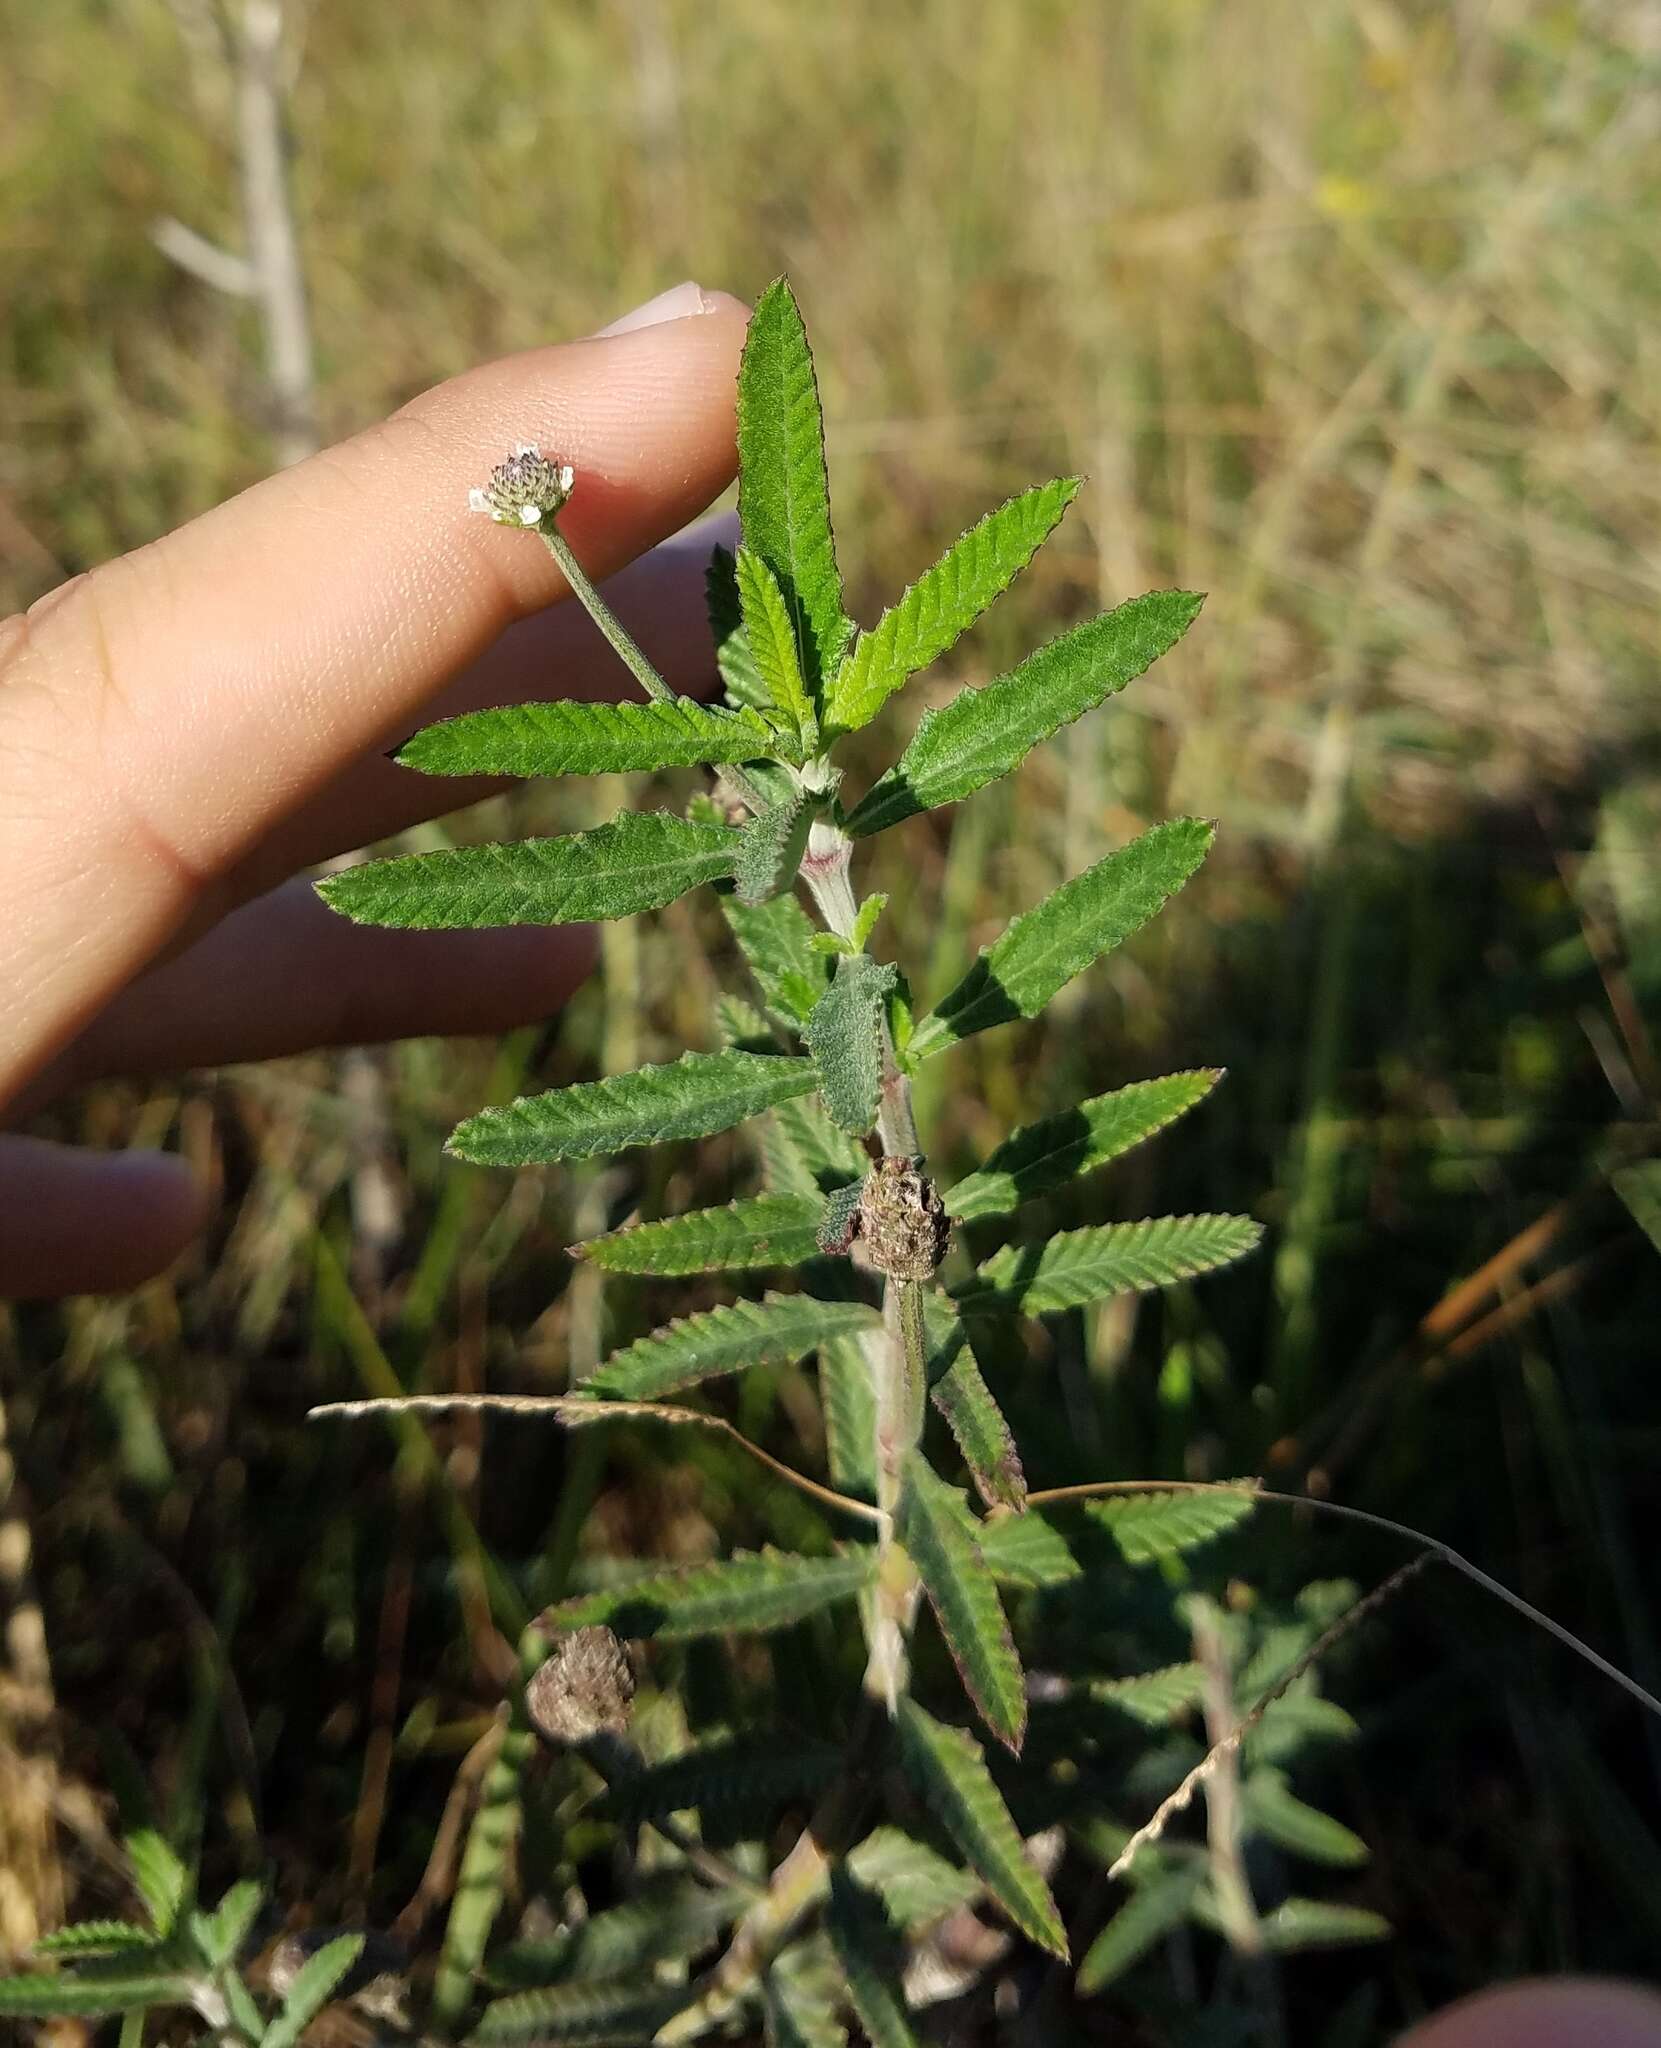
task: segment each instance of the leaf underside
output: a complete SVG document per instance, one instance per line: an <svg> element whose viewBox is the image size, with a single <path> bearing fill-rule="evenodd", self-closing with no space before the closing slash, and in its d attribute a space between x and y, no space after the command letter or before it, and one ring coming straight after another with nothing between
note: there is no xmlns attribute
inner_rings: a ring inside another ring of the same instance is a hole
<svg viewBox="0 0 1661 2048"><path fill-rule="evenodd" d="M733 866L736 899L743 907L755 908L793 888L814 816L814 808L799 795L793 795L760 811L742 828Z"/></svg>
<svg viewBox="0 0 1661 2048"><path fill-rule="evenodd" d="M560 1603L543 1614L542 1627L562 1631L604 1624L625 1638L686 1639L730 1630L764 1632L787 1626L829 1605L856 1596L872 1581L875 1552L869 1547L826 1558L792 1556L770 1550L736 1554L728 1559L679 1570L653 1573Z"/></svg>
<svg viewBox="0 0 1661 2048"><path fill-rule="evenodd" d="M817 1070L810 1060L729 1051L715 1054L687 1053L675 1062L563 1088L479 1112L458 1126L446 1148L473 1163L515 1166L611 1154L632 1146L710 1135L817 1086Z"/></svg>
<svg viewBox="0 0 1661 2048"><path fill-rule="evenodd" d="M816 1234L825 1203L816 1194L768 1194L724 1205L633 1225L574 1247L576 1254L607 1271L670 1277L713 1271L796 1266L817 1256Z"/></svg>
<svg viewBox="0 0 1661 2048"><path fill-rule="evenodd" d="M1078 626L1030 656L1007 675L981 687L966 689L944 707L928 711L901 757L866 794L849 817L846 829L856 837L884 830L921 811L960 801L1015 769L1030 751L1137 678L1183 635L1203 601L1191 592L1167 591L1147 594Z"/></svg>
<svg viewBox="0 0 1661 2048"><path fill-rule="evenodd" d="M591 702L556 700L478 710L426 727L408 740L395 757L401 765L432 775L542 777L651 771L662 768L738 762L773 751L773 734L753 712L704 705L682 696L665 701Z"/></svg>
<svg viewBox="0 0 1661 2048"><path fill-rule="evenodd" d="M963 1312L976 1315L991 1310L1037 1315L1073 1309L1126 1292L1149 1291L1221 1267L1247 1254L1260 1240L1263 1227L1250 1218L1220 1214L1150 1218L1059 1233L1041 1247L1007 1246L984 1263L958 1297Z"/></svg>
<svg viewBox="0 0 1661 2048"><path fill-rule="evenodd" d="M934 1011L920 1021L907 1049L911 1062L930 1056L973 1034L1007 1021L1036 1016L1066 982L1148 922L1201 864L1213 838L1212 826L1198 819L1177 819L1160 824L1063 885L1041 904L1013 921Z"/></svg>
<svg viewBox="0 0 1661 2048"><path fill-rule="evenodd" d="M664 906L694 887L732 874L740 833L726 825L692 822L665 812L627 813L593 831L567 837L461 847L376 861L345 869L317 881L316 890L333 909L359 923L411 929L491 928L617 918Z"/></svg>
<svg viewBox="0 0 1661 2048"><path fill-rule="evenodd" d="M862 1303L820 1301L809 1295L767 1295L758 1301L742 1301L691 1315L613 1354L583 1385L584 1394L648 1401L712 1377L734 1373L754 1364L793 1364L822 1343L878 1326L877 1313Z"/></svg>
<svg viewBox="0 0 1661 2048"><path fill-rule="evenodd" d="M895 968L861 954L837 958L834 982L817 1003L805 1026L805 1040L819 1067L821 1098L834 1123L852 1135L864 1135L875 1125L880 1099L882 1072L881 1031L884 1003L898 976Z"/></svg>

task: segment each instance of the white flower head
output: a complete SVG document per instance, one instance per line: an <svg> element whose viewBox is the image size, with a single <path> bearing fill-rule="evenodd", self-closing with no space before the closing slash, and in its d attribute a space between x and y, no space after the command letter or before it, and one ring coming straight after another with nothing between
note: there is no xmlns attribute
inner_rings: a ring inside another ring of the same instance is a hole
<svg viewBox="0 0 1661 2048"><path fill-rule="evenodd" d="M534 444L521 444L493 470L485 486L469 490L469 508L503 524L532 528L556 514L566 502L575 483L572 465L547 459Z"/></svg>

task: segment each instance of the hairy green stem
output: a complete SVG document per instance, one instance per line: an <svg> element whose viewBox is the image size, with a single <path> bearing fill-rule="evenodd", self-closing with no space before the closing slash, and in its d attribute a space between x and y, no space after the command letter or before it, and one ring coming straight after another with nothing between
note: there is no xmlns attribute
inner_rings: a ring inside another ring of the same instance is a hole
<svg viewBox="0 0 1661 2048"><path fill-rule="evenodd" d="M653 700L671 703L674 694L614 614L575 557L573 549L550 517L535 528L560 568L572 590L625 665Z"/></svg>

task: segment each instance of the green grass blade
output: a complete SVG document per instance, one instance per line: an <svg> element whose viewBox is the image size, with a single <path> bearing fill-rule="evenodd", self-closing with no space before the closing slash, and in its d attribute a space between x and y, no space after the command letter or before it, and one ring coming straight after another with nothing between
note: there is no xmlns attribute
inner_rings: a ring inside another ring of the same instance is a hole
<svg viewBox="0 0 1661 2048"><path fill-rule="evenodd" d="M957 640L1014 580L1058 522L1080 486L1077 478L1062 478L1025 491L985 517L951 547L858 642L826 692L826 726L840 733L866 725L907 678L929 666Z"/></svg>
<svg viewBox="0 0 1661 2048"><path fill-rule="evenodd" d="M878 1313L863 1303L823 1301L808 1295L767 1295L759 1301L742 1301L691 1315L613 1354L583 1385L584 1394L647 1401L713 1377L731 1374L756 1364L794 1364L820 1344L878 1326Z"/></svg>
<svg viewBox="0 0 1661 2048"><path fill-rule="evenodd" d="M739 513L746 545L762 557L775 576L796 629L805 683L817 702L822 680L834 671L849 632L831 526L820 401L813 365L800 313L787 281L779 278L760 295L749 325L738 382Z"/></svg>
<svg viewBox="0 0 1661 2048"><path fill-rule="evenodd" d="M907 1050L912 1063L930 1056L973 1034L1009 1020L1035 1017L1067 982L1150 920L1201 864L1213 838L1212 826L1198 819L1177 819L1160 824L1063 885L1039 906L1014 920L932 1013L920 1020Z"/></svg>
<svg viewBox="0 0 1661 2048"><path fill-rule="evenodd" d="M1041 1247L1007 1246L983 1264L957 1297L962 1310L971 1315L993 1309L1035 1315L1067 1310L1124 1293L1152 1290L1229 1264L1251 1251L1261 1239L1263 1227L1250 1218L1221 1215L1196 1215L1145 1219L1059 1233Z"/></svg>
<svg viewBox="0 0 1661 2048"><path fill-rule="evenodd" d="M573 1254L606 1271L666 1277L727 1270L796 1266L818 1256L816 1233L826 1205L817 1194L767 1194L718 1207L633 1225L572 1247Z"/></svg>
<svg viewBox="0 0 1661 2048"><path fill-rule="evenodd" d="M817 1086L819 1073L811 1060L731 1051L713 1054L687 1053L675 1062L563 1088L482 1111L458 1125L446 1148L473 1163L515 1166L612 1154L632 1146L710 1135Z"/></svg>
<svg viewBox="0 0 1661 2048"><path fill-rule="evenodd" d="M625 1637L679 1640L731 1630L761 1632L787 1626L827 1606L861 1593L873 1578L875 1551L861 1548L828 1558L798 1557L767 1550L669 1572L650 1573L632 1581L571 1599L548 1610L540 1623L546 1629L567 1630L603 1623Z"/></svg>
<svg viewBox="0 0 1661 2048"><path fill-rule="evenodd" d="M774 735L764 721L749 711L706 706L686 697L661 701L588 702L563 700L496 707L467 713L422 729L394 757L401 765L430 775L541 777L654 771L661 768L738 762L775 752Z"/></svg>
<svg viewBox="0 0 1661 2048"><path fill-rule="evenodd" d="M1206 1097L1221 1077L1221 1069L1201 1069L1133 1084L1079 1103L1075 1108L1015 1131L991 1153L979 1169L954 1185L944 1198L948 1215L963 1223L1012 1212L1019 1205L1113 1161L1166 1126Z"/></svg>
<svg viewBox="0 0 1661 2048"><path fill-rule="evenodd" d="M895 1523L896 1535L911 1558L969 1696L992 1732L1018 1755L1025 1735L1027 1708L1023 1674L992 1575L977 1544L978 1526L961 1493L938 1478L922 1453L914 1450L905 1460Z"/></svg>
<svg viewBox="0 0 1661 2048"><path fill-rule="evenodd" d="M1013 1820L988 1771L979 1745L965 1732L938 1722L909 1697L900 1703L897 1728L902 1764L916 1792L1014 1923L1040 1945L1065 1960L1068 1952L1066 1937L1050 1890L1028 1854Z"/></svg>
<svg viewBox="0 0 1661 2048"><path fill-rule="evenodd" d="M617 918L664 906L692 888L731 875L740 845L740 832L723 824L697 823L664 812L628 813L590 832L564 837L461 847L370 862L339 871L316 882L317 893L335 910L358 923L411 929L491 928Z"/></svg>

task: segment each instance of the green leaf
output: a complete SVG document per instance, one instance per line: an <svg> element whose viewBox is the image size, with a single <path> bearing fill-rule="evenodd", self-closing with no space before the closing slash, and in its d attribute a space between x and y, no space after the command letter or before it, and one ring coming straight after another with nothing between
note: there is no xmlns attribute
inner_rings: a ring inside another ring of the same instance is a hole
<svg viewBox="0 0 1661 2048"><path fill-rule="evenodd" d="M1106 1528L1126 1561L1138 1565L1188 1551L1229 1532L1250 1516L1255 1504L1251 1493L1226 1491L1129 1493L1087 1501L1086 1508L1091 1518Z"/></svg>
<svg viewBox="0 0 1661 2048"><path fill-rule="evenodd" d="M833 1486L866 1500L874 1499L876 1486L874 1452L875 1402L871 1364L863 1338L843 1338L820 1348L817 1375L826 1435L827 1464Z"/></svg>
<svg viewBox="0 0 1661 2048"><path fill-rule="evenodd" d="M761 1124L759 1140L764 1179L770 1190L829 1193L849 1184L862 1181L869 1167L869 1158L858 1142L835 1127L817 1097L794 1099L777 1106Z"/></svg>
<svg viewBox="0 0 1661 2048"><path fill-rule="evenodd" d="M1211 825L1197 819L1179 819L1162 823L1066 883L1036 908L1015 919L933 1012L918 1022L907 1052L913 1063L975 1033L1012 1019L1036 1017L1065 983L1146 923L1202 863L1213 836Z"/></svg>
<svg viewBox="0 0 1661 2048"><path fill-rule="evenodd" d="M55 1930L38 1938L32 1945L32 1953L43 1958L71 1959L110 1955L141 1949L154 1949L157 1945L154 1930L127 1922L103 1920L80 1923Z"/></svg>
<svg viewBox="0 0 1661 2048"><path fill-rule="evenodd" d="M394 756L401 765L432 775L541 777L650 771L675 766L735 763L774 751L774 735L752 711L707 707L690 698L673 697L666 701L587 702L568 699L478 710L423 728Z"/></svg>
<svg viewBox="0 0 1661 2048"><path fill-rule="evenodd" d="M781 1745L776 1735L708 1744L666 1761L613 1780L593 1811L629 1825L696 1809L705 1820L734 1813L757 1813L765 1823L783 1803L816 1796L830 1784L843 1766L842 1752L828 1744L795 1741Z"/></svg>
<svg viewBox="0 0 1661 2048"><path fill-rule="evenodd" d="M817 807L798 794L758 812L742 829L733 867L736 898L741 905L754 908L793 888Z"/></svg>
<svg viewBox="0 0 1661 2048"><path fill-rule="evenodd" d="M180 1913L191 1890L190 1874L166 1840L154 1828L143 1827L123 1837L123 1846L135 1885L152 1919L157 1934L171 1935L178 1924Z"/></svg>
<svg viewBox="0 0 1661 2048"><path fill-rule="evenodd" d="M1283 1772L1267 1767L1251 1772L1243 1787L1243 1807L1250 1826L1290 1853L1325 1865L1352 1867L1366 1863L1370 1852L1364 1840L1340 1821L1295 1797Z"/></svg>
<svg viewBox="0 0 1661 2048"><path fill-rule="evenodd" d="M902 1989L905 1959L904 1948L879 1899L853 1879L845 1865L832 1865L826 1925L853 2011L873 2048L918 2048L918 2039L911 2026Z"/></svg>
<svg viewBox="0 0 1661 2048"><path fill-rule="evenodd" d="M988 1726L1011 1751L1019 1755L1026 1728L1027 1708L1023 1674L993 1578L978 1546L979 1527L962 1494L939 1479L921 1451L912 1451L905 1459L895 1522L896 1534L913 1562L967 1692Z"/></svg>
<svg viewBox="0 0 1661 2048"><path fill-rule="evenodd" d="M983 1264L957 1297L965 1313L976 1314L995 1309L1037 1315L1067 1310L1123 1293L1151 1290L1229 1264L1252 1250L1261 1238L1263 1228L1250 1218L1221 1215L1161 1217L1059 1233L1041 1247L1007 1246Z"/></svg>
<svg viewBox="0 0 1661 2048"><path fill-rule="evenodd" d="M827 1194L816 1236L816 1247L822 1254L835 1257L846 1257L858 1230L863 1204L865 1182L863 1178L832 1190Z"/></svg>
<svg viewBox="0 0 1661 2048"><path fill-rule="evenodd" d="M909 1696L898 1704L897 1729L901 1759L908 1778L932 1814L1013 1921L1037 1943L1064 1959L1069 1951L1056 1905L1042 1876L1028 1854L1012 1818L986 1766L980 1746L967 1732L939 1723Z"/></svg>
<svg viewBox="0 0 1661 2048"><path fill-rule="evenodd" d="M863 898L858 907L851 939L853 950L857 952L865 951L870 938L890 899L887 892L874 892Z"/></svg>
<svg viewBox="0 0 1661 2048"><path fill-rule="evenodd" d="M867 725L897 688L944 653L1015 579L1060 519L1079 487L1078 479L1064 478L1028 490L989 514L958 540L858 642L826 693L826 727L843 733Z"/></svg>
<svg viewBox="0 0 1661 2048"><path fill-rule="evenodd" d="M1647 1161L1612 1174L1611 1184L1635 1220L1657 1249L1661 1251L1661 1161Z"/></svg>
<svg viewBox="0 0 1661 2048"><path fill-rule="evenodd" d="M846 829L856 837L884 830L915 813L960 800L1012 771L1033 748L1138 677L1185 632L1204 600L1187 592L1158 592L1132 601L1075 628L1033 654L1010 673L982 687L966 689L944 707L926 712L910 745L849 815ZM857 664L874 635L861 640L848 667Z"/></svg>
<svg viewBox="0 0 1661 2048"><path fill-rule="evenodd" d="M606 1271L667 1277L725 1270L794 1266L814 1258L818 1250L816 1234L826 1205L817 1195L771 1194L631 1226L573 1246L573 1254Z"/></svg>
<svg viewBox="0 0 1661 2048"><path fill-rule="evenodd" d="M768 1294L759 1301L740 1301L681 1319L611 1355L583 1385L584 1394L648 1401L709 1378L730 1374L752 1365L795 1363L824 1341L878 1326L877 1312L862 1303L825 1301L803 1294Z"/></svg>
<svg viewBox="0 0 1661 2048"><path fill-rule="evenodd" d="M24 1974L0 1977L0 2016L21 2018L96 2017L165 2006L190 2004L194 1987L191 1977L177 1972L136 1969L130 1973L110 1970L91 1977L63 1974Z"/></svg>
<svg viewBox="0 0 1661 2048"><path fill-rule="evenodd" d="M610 1154L635 1146L713 1134L818 1085L818 1072L811 1060L730 1051L712 1054L687 1053L674 1062L563 1088L479 1112L458 1126L446 1148L457 1156L476 1163L514 1166Z"/></svg>
<svg viewBox="0 0 1661 2048"><path fill-rule="evenodd" d="M849 632L831 528L819 394L801 315L787 282L780 277L760 295L749 325L738 381L739 511L745 544L763 558L775 576L796 629L808 691L817 700L822 679L834 672Z"/></svg>
<svg viewBox="0 0 1661 2048"><path fill-rule="evenodd" d="M1201 1701L1205 1676L1199 1663L1187 1662L1170 1665L1154 1671L1091 1681L1088 1688L1090 1698L1109 1704L1149 1728L1164 1726Z"/></svg>
<svg viewBox="0 0 1661 2048"><path fill-rule="evenodd" d="M866 1547L825 1558L790 1556L769 1549L675 1571L657 1572L566 1601L545 1611L543 1627L563 1631L604 1623L626 1637L678 1640L732 1630L761 1632L787 1626L824 1607L859 1594L874 1575L874 1551Z"/></svg>
<svg viewBox="0 0 1661 2048"><path fill-rule="evenodd" d="M1203 1865L1195 1861L1164 1872L1152 1881L1138 1886L1093 1942L1078 1968L1077 1989L1081 1996L1091 1997L1109 1986L1149 1950L1186 1920L1205 1874Z"/></svg>
<svg viewBox="0 0 1661 2048"><path fill-rule="evenodd" d="M717 665L731 704L761 712L769 706L770 696L760 677L744 629L737 583L735 554L719 544L714 549L705 575L706 603Z"/></svg>
<svg viewBox="0 0 1661 2048"><path fill-rule="evenodd" d="M982 1889L979 1881L924 1844L894 1826L879 1826L849 1853L846 1864L859 1883L880 1897L891 1920L914 1935L936 1924L976 1898Z"/></svg>
<svg viewBox="0 0 1661 2048"><path fill-rule="evenodd" d="M306 1960L289 1986L280 2014L265 2031L261 2048L294 2048L302 2033L329 2000L357 1962L366 1941L360 1933L346 1933L328 1942Z"/></svg>
<svg viewBox="0 0 1661 2048"><path fill-rule="evenodd" d="M979 1169L954 1185L944 1198L948 1214L962 1223L1011 1212L1020 1204L1110 1162L1165 1127L1205 1097L1221 1077L1221 1069L1201 1069L1137 1083L1079 1103L1075 1108L1017 1130L992 1152Z"/></svg>
<svg viewBox="0 0 1661 2048"><path fill-rule="evenodd" d="M1083 1570L1059 1531L1038 1512L1028 1511L986 1523L980 1533L980 1551L998 1582L1035 1590L1067 1584L1083 1576Z"/></svg>
<svg viewBox="0 0 1661 2048"><path fill-rule="evenodd" d="M833 963L814 950L815 925L794 895L784 894L755 907L742 904L733 893L722 894L723 911L771 1013L797 1034L832 979Z"/></svg>
<svg viewBox="0 0 1661 2048"><path fill-rule="evenodd" d="M1378 1913L1364 1908L1295 1897L1289 1898L1259 1920L1259 1932L1266 1951L1281 1954L1389 1940L1392 1932L1390 1922Z"/></svg>
<svg viewBox="0 0 1661 2048"><path fill-rule="evenodd" d="M802 676L795 633L781 588L766 561L751 549L742 545L737 552L736 575L747 640L771 708L785 728L810 746L818 736L813 706Z"/></svg>
<svg viewBox="0 0 1661 2048"><path fill-rule="evenodd" d="M631 1971L644 1974L663 1962L680 1962L695 1957L752 1902L753 1894L737 1887L709 1888L672 1869L646 1875L624 1904L595 1913L540 1938L521 1939L491 1952L484 1970L490 1984L503 1990L528 1989L571 1980L617 1979Z"/></svg>
<svg viewBox="0 0 1661 2048"><path fill-rule="evenodd" d="M786 1968L780 1961L770 1967L762 1985L766 2048L845 2048L847 2033L837 2019L835 1999L811 1975Z"/></svg>
<svg viewBox="0 0 1661 2048"><path fill-rule="evenodd" d="M732 874L740 842L739 831L723 825L692 822L665 812L627 813L591 831L567 837L462 847L365 863L322 878L314 886L330 907L358 923L413 929L487 928L619 918L666 905L694 887Z"/></svg>
<svg viewBox="0 0 1661 2048"><path fill-rule="evenodd" d="M880 1099L882 1075L881 1029L886 998L897 982L897 969L861 954L838 958L831 988L819 999L805 1026L806 1042L820 1069L820 1094L835 1124L852 1135L863 1135L875 1125Z"/></svg>
<svg viewBox="0 0 1661 2048"><path fill-rule="evenodd" d="M950 1299L930 1289L923 1294L931 1398L950 1428L985 1504L1019 1510L1025 1507L1027 1489L1020 1457L1010 1428L985 1381L973 1351L968 1330Z"/></svg>
<svg viewBox="0 0 1661 2048"><path fill-rule="evenodd" d="M646 2044L687 1999L685 1988L656 1986L637 1971L613 1981L577 1982L515 1993L492 2001L485 2007L468 2041L479 2045L531 2041L552 2044L585 2044L585 2048L602 2048L602 2044Z"/></svg>
<svg viewBox="0 0 1661 2048"><path fill-rule="evenodd" d="M209 1963L216 1968L235 1961L242 1949L264 1902L264 1887L252 1880L244 1880L229 1888L212 1914L201 1916L204 1945Z"/></svg>

